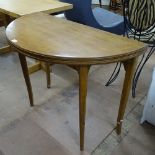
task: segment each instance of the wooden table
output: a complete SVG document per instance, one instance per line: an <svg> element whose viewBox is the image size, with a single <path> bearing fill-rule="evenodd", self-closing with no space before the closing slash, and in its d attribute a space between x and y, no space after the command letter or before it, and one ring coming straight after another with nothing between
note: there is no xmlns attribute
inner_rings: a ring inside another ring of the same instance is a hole
<svg viewBox="0 0 155 155"><path fill-rule="evenodd" d="M101 64L105 64L117 62L121 61L124 65L126 71L125 76L118 115L117 122L117 133L120 134L125 110L128 99L129 94L133 76L137 59L137 57L146 51L146 45L137 41L133 40L106 32L69 21L64 20L53 17L43 13L37 13L22 17L16 20L9 25L6 30L6 33L8 40L12 47L16 49L19 54L21 64L29 95L31 105L33 105L33 97L31 85L26 61L25 56L27 56L43 61L50 63L59 64L64 64L72 67L78 71L79 77L79 114L80 136L80 149L83 150L84 148L84 137L85 119L86 107L87 85L89 68L93 65Z"/></svg>
<svg viewBox="0 0 155 155"><path fill-rule="evenodd" d="M48 13L48 14L55 13L67 10L72 9L72 4L64 3L65 2L60 2L57 0L0 0L0 13L3 13L3 17L5 22L6 27L11 21L13 17L14 19L20 17L24 15L33 13L37 12L41 12ZM29 73L32 73L42 68L41 64L38 62L33 65L29 66ZM10 46L7 46L0 48L0 54L6 53L11 51ZM49 83L48 85L50 85ZM48 75L47 76L48 78Z"/></svg>
<svg viewBox="0 0 155 155"><path fill-rule="evenodd" d="M33 13L38 12L42 12L50 14L53 13L62 11L67 10L72 8L72 5L67 3L60 2L57 0L0 0L0 12L4 13L5 14L10 16L11 17L17 18L24 15Z"/></svg>

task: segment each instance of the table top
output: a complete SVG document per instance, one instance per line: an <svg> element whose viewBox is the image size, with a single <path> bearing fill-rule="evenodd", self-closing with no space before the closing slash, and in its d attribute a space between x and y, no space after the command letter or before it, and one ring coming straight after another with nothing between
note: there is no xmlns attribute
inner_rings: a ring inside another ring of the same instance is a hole
<svg viewBox="0 0 155 155"><path fill-rule="evenodd" d="M38 12L52 13L58 12L70 9L72 8L72 4L71 4L60 2L57 0L0 0L0 12L4 13L11 16L12 17L17 18L24 15L33 13Z"/></svg>
<svg viewBox="0 0 155 155"><path fill-rule="evenodd" d="M27 15L17 19L14 21L7 27L6 32L7 38L11 45L22 53L33 58L34 58L46 61L52 61L53 63L72 64L100 64L126 60L137 56L145 52L147 47L146 44L130 39L107 32L93 28L80 24L62 19L57 18L47 14L41 13L34 13L36 14Z"/></svg>

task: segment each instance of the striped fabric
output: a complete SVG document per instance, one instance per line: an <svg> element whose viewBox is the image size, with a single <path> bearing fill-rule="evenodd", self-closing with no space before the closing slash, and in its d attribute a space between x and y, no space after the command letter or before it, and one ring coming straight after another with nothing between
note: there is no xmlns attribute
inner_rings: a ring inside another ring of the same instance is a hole
<svg viewBox="0 0 155 155"><path fill-rule="evenodd" d="M128 3L124 6L128 7L125 10L126 14L125 15L127 18L126 22L127 26L127 27L130 32L129 34L135 35L135 39L138 39L142 41L149 41L154 42L155 38L155 0L126 0L126 3Z"/></svg>
<svg viewBox="0 0 155 155"><path fill-rule="evenodd" d="M130 21L135 28L138 29L145 30L149 28L153 25L155 24L155 0L129 0L129 19L132 21Z"/></svg>

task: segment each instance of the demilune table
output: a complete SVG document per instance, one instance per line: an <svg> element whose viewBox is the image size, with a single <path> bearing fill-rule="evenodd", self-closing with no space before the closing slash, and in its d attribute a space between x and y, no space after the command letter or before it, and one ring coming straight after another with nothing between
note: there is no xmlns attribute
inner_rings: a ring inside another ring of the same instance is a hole
<svg viewBox="0 0 155 155"><path fill-rule="evenodd" d="M125 110L128 99L133 76L138 56L145 52L147 47L146 45L140 42L106 32L80 24L50 16L50 15L42 13L34 13L36 14L27 15L17 19L10 24L9 25L6 30L6 34L9 42L12 47L18 52L28 92L31 105L33 105L33 95L25 56L26 56L49 63L56 64L62 64L67 65L77 70L79 75L79 115L80 137L80 150L84 150L84 137L85 121L86 107L87 85L89 68L93 65L113 63L116 62L122 62L126 71L125 76L122 92L119 109L116 128L117 133L120 134Z"/></svg>

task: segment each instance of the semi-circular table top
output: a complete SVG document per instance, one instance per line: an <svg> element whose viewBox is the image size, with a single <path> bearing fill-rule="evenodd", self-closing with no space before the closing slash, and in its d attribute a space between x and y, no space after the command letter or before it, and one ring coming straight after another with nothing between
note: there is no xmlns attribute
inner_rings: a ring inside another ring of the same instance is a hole
<svg viewBox="0 0 155 155"><path fill-rule="evenodd" d="M41 60L48 61L55 63L68 64L75 64L79 65L84 64L99 64L110 63L118 61L124 61L131 58L136 57L146 51L147 45L143 43L107 32L90 27L80 24L62 19L43 13L36 13L34 14L26 15L19 18L10 23L7 28L6 31L7 38L11 45L19 52L27 56Z"/></svg>

